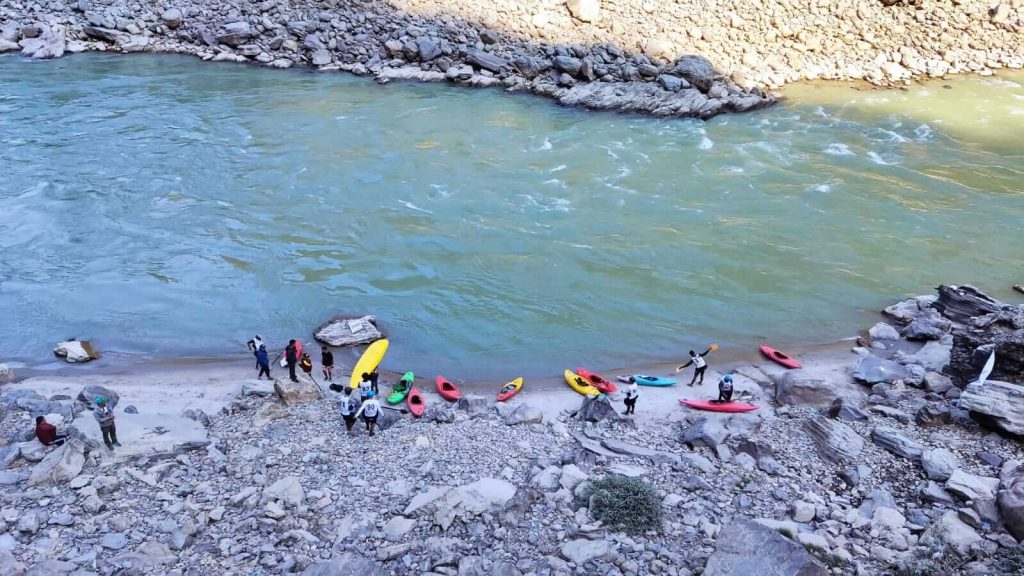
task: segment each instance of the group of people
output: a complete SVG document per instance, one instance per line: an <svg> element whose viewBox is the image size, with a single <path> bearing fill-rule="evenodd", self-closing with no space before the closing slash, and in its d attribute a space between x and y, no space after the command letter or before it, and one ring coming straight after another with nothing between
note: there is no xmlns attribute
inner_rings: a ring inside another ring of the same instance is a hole
<svg viewBox="0 0 1024 576"><path fill-rule="evenodd" d="M94 401L93 415L99 425L103 440L107 448L112 451L121 445L118 440L113 409L105 397L97 396ZM55 425L46 421L45 416L37 416L35 434L39 442L46 446L60 446L68 441L69 434L59 434Z"/></svg>
<svg viewBox="0 0 1024 576"><path fill-rule="evenodd" d="M300 368L305 374L312 376L313 363L308 353L302 352L302 344L292 338L283 352L285 363L289 371L289 377L293 382L297 382L296 367ZM265 376L272 381L270 357L265 344L261 336L257 334L254 338L247 342L247 347L254 354L258 371L257 380ZM325 346L321 346L322 373L325 380L333 383L334 375L334 360L333 353Z"/></svg>

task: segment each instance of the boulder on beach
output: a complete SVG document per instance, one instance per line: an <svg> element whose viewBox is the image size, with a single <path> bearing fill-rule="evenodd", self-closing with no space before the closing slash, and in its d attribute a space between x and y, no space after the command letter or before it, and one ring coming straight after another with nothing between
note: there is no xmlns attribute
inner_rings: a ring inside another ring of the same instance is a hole
<svg viewBox="0 0 1024 576"><path fill-rule="evenodd" d="M969 326L954 331L949 366L946 372L963 384L976 380L980 372L992 353L995 353L995 363L990 378L997 380L1024 385L1024 306L1007 307L1007 308L985 316L974 318Z"/></svg>
<svg viewBox="0 0 1024 576"><path fill-rule="evenodd" d="M995 380L989 380L982 384L975 382L969 385L962 391L959 401L961 408L982 415L984 419L1003 431L1020 436L1024 436L1024 386Z"/></svg>
<svg viewBox="0 0 1024 576"><path fill-rule="evenodd" d="M913 378L911 372L905 367L895 362L871 355L861 358L854 370L853 375L855 379L861 382L869 384L884 383L892 383L898 380L907 380Z"/></svg>
<svg viewBox="0 0 1024 576"><path fill-rule="evenodd" d="M5 363L0 363L0 384L4 384L12 382L16 379L15 371Z"/></svg>
<svg viewBox="0 0 1024 576"><path fill-rule="evenodd" d="M117 407L119 400L119 394L111 389L99 385L89 384L84 387L77 396L76 401L85 405L88 410L94 410L96 406L95 402L97 398L101 397L106 399L108 405L112 408Z"/></svg>
<svg viewBox="0 0 1024 576"><path fill-rule="evenodd" d="M837 386L824 377L816 375L801 369L787 371L776 381L775 392L775 398L780 404L789 405L828 405L843 395L845 386Z"/></svg>
<svg viewBox="0 0 1024 576"><path fill-rule="evenodd" d="M1000 484L1001 488L998 494L998 503L1001 514L1008 531L1019 541L1024 542L1024 463L1018 462L1007 463L1001 478Z"/></svg>
<svg viewBox="0 0 1024 576"><path fill-rule="evenodd" d="M338 316L320 325L314 333L314 338L319 342L334 347L353 346L372 342L381 339L383 335L376 325L376 317L371 315L355 318Z"/></svg>
<svg viewBox="0 0 1024 576"><path fill-rule="evenodd" d="M584 397L579 409L574 413L574 417L587 422L598 422L606 420L619 420L621 417L612 405L607 396L601 395Z"/></svg>
<svg viewBox="0 0 1024 576"><path fill-rule="evenodd" d="M303 374L297 376L297 382L293 382L288 377L279 378L274 381L274 389L277 395L285 405L290 406L304 404L318 400L320 396L318 388L311 378Z"/></svg>
<svg viewBox="0 0 1024 576"><path fill-rule="evenodd" d="M777 530L753 521L744 519L735 521L722 529L721 534L724 536L717 539L714 553L709 557L702 575L707 576L745 576L759 574L813 576L826 576L830 573L827 568L808 553L804 546L785 537Z"/></svg>
<svg viewBox="0 0 1024 576"><path fill-rule="evenodd" d="M69 363L84 363L100 357L93 347L90 341L84 341L72 339L57 344L53 351L55 356L63 359Z"/></svg>
<svg viewBox="0 0 1024 576"><path fill-rule="evenodd" d="M82 470L85 463L85 444L77 438L72 438L64 444L51 452L33 468L28 484L34 486L44 484L61 485L75 478Z"/></svg>

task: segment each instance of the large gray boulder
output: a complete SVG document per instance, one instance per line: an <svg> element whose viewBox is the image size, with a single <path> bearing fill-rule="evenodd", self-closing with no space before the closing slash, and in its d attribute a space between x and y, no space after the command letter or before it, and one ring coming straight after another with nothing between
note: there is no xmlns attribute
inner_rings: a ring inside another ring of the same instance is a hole
<svg viewBox="0 0 1024 576"><path fill-rule="evenodd" d="M80 474L85 463L85 444L77 438L73 438L51 452L33 468L28 484L32 486L47 484L59 486L75 478Z"/></svg>
<svg viewBox="0 0 1024 576"><path fill-rule="evenodd" d="M884 308L883 313L903 324L909 324L915 317L931 307L933 303L937 301L938 297L934 295L924 295L911 298Z"/></svg>
<svg viewBox="0 0 1024 576"><path fill-rule="evenodd" d="M728 439L729 433L722 425L719 419L710 417L702 417L684 431L682 435L682 439L683 443L691 447L705 446L713 452Z"/></svg>
<svg viewBox="0 0 1024 576"><path fill-rule="evenodd" d="M507 425L511 426L525 424L542 423L544 418L543 413L540 409L525 403L516 406L511 410L504 414L502 414L503 422ZM500 408L508 405L504 403L499 403L495 405Z"/></svg>
<svg viewBox="0 0 1024 576"><path fill-rule="evenodd" d="M921 543L938 547L951 546L962 554L967 554L972 546L980 542L982 538L974 529L959 519L957 512L953 511L947 511L925 532L921 539Z"/></svg>
<svg viewBox="0 0 1024 576"><path fill-rule="evenodd" d="M708 59L702 56L692 55L688 55L680 58L676 63L674 70L674 74L683 78L702 92L707 93L711 88L714 82L720 75Z"/></svg>
<svg viewBox="0 0 1024 576"><path fill-rule="evenodd" d="M111 389L99 385L89 384L84 387L77 397L77 401L85 405L87 409L92 410L96 408L95 400L100 397L105 398L108 405L112 408L116 407L119 401L119 394Z"/></svg>
<svg viewBox="0 0 1024 576"><path fill-rule="evenodd" d="M909 438L903 434L892 428L884 426L877 426L872 431L872 440L877 444L889 451L905 458L916 459L920 458L923 454L924 448L921 444Z"/></svg>
<svg viewBox="0 0 1024 576"><path fill-rule="evenodd" d="M915 353L907 355L898 354L898 360L905 365L914 364L921 366L927 371L934 372L942 372L949 363L952 346L952 342L947 338L943 340L930 341Z"/></svg>
<svg viewBox="0 0 1024 576"><path fill-rule="evenodd" d="M584 421L593 422L598 422L606 420L616 421L621 418L607 397L603 395L589 396L583 399L579 410L575 413L575 417Z"/></svg>
<svg viewBox="0 0 1024 576"><path fill-rule="evenodd" d="M64 55L66 48L66 38L64 26L43 26L41 32L37 37L31 38L23 38L19 44L22 49L22 55L34 59L52 59L59 58ZM67 360L71 362L74 360Z"/></svg>
<svg viewBox="0 0 1024 576"><path fill-rule="evenodd" d="M958 469L953 472L946 482L945 486L948 491L966 500L976 501L977 500L990 500L995 498L1000 481L996 478L980 476L968 473Z"/></svg>
<svg viewBox="0 0 1024 576"><path fill-rule="evenodd" d="M383 335L376 325L376 317L369 315L357 318L337 316L320 325L314 333L314 338L323 344L334 347L353 346L372 342L381 339Z"/></svg>
<svg viewBox="0 0 1024 576"><path fill-rule="evenodd" d="M916 316L903 330L902 335L909 340L938 340L950 332L953 324L933 309L929 308Z"/></svg>
<svg viewBox="0 0 1024 576"><path fill-rule="evenodd" d="M995 380L989 380L982 384L975 382L968 385L961 393L959 402L961 408L983 415L995 426L1014 435L1024 436L1024 386Z"/></svg>
<svg viewBox="0 0 1024 576"><path fill-rule="evenodd" d="M818 417L805 422L805 427L821 454L825 459L836 462L855 460L863 450L864 442L861 436L848 426L837 421L822 417Z"/></svg>
<svg viewBox="0 0 1024 576"><path fill-rule="evenodd" d="M956 456L949 450L945 448L938 448L924 451L922 455L921 463L927 477L931 480L946 481L959 466Z"/></svg>
<svg viewBox="0 0 1024 576"><path fill-rule="evenodd" d="M743 519L735 521L723 528L716 542L715 552L709 557L702 576L825 576L829 574L828 569L808 553L803 546L785 537L777 531L750 520Z"/></svg>
<svg viewBox="0 0 1024 576"><path fill-rule="evenodd" d="M1019 541L1024 541L1024 463L1020 462L1007 464L1001 477L1001 489L998 495L998 504L1006 529Z"/></svg>
<svg viewBox="0 0 1024 576"><path fill-rule="evenodd" d="M786 371L776 382L775 397L780 404L789 405L827 405L842 395L841 388L834 385L824 378L799 369Z"/></svg>
<svg viewBox="0 0 1024 576"><path fill-rule="evenodd" d="M11 367L4 363L0 363L0 384L6 384L12 382L17 378L14 371Z"/></svg>
<svg viewBox="0 0 1024 576"><path fill-rule="evenodd" d="M302 374L297 376L297 382L293 382L287 377L276 379L274 383L275 392L284 404L290 406L304 404L318 400L320 396L318 388L308 375Z"/></svg>
<svg viewBox="0 0 1024 576"><path fill-rule="evenodd" d="M898 380L905 380L912 379L912 374L906 367L890 360L871 355L861 358L854 370L853 375L855 379L866 384L887 383L892 383Z"/></svg>

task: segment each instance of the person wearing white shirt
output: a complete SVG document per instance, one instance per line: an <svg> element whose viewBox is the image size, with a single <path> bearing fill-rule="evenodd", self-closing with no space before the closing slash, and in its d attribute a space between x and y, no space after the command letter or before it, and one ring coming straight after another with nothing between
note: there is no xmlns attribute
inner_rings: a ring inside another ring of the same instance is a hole
<svg viewBox="0 0 1024 576"><path fill-rule="evenodd" d="M626 396L624 402L626 409L625 414L627 415L635 413L635 406L638 395L638 386L635 380L630 382L630 384L626 390Z"/></svg>
<svg viewBox="0 0 1024 576"><path fill-rule="evenodd" d="M356 418L362 416L370 436L374 436L377 419L381 408L379 401L376 401L375 394L371 389L368 393L367 400L361 405L355 415Z"/></svg>

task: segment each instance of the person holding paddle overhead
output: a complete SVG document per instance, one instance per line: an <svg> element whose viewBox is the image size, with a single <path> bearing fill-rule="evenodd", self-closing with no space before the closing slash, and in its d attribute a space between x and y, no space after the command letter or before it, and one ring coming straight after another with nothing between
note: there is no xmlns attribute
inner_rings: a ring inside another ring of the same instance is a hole
<svg viewBox="0 0 1024 576"><path fill-rule="evenodd" d="M690 360L685 364L681 365L676 368L677 373L692 365L695 367L693 377L689 385L691 388L697 382L699 386L703 384L703 377L707 367L707 363L704 359L704 356L717 349L717 345L712 344L709 348L699 355L693 350L689 350Z"/></svg>

